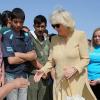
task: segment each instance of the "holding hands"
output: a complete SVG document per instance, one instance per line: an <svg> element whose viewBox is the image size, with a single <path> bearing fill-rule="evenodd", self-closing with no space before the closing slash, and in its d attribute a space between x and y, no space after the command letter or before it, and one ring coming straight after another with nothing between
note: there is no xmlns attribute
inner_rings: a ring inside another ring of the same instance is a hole
<svg viewBox="0 0 100 100"><path fill-rule="evenodd" d="M41 70L37 70L35 76L34 75L34 80L35 82L39 82L42 77L44 74L45 73Z"/></svg>
<svg viewBox="0 0 100 100"><path fill-rule="evenodd" d="M78 70L74 67L66 67L68 68L64 68L64 76L68 79L72 77L77 71Z"/></svg>

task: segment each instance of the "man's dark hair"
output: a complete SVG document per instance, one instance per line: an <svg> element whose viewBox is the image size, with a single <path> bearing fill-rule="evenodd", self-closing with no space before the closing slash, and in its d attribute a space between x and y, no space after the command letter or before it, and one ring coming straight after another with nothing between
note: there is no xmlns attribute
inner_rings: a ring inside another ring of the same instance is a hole
<svg viewBox="0 0 100 100"><path fill-rule="evenodd" d="M11 11L7 10L6 10L2 12L1 16L2 26L7 26L8 19L11 19Z"/></svg>
<svg viewBox="0 0 100 100"><path fill-rule="evenodd" d="M24 11L20 8L14 8L12 11L11 20L17 18L15 19L20 19L24 21L25 19L25 15Z"/></svg>
<svg viewBox="0 0 100 100"><path fill-rule="evenodd" d="M46 16L41 15L37 15L34 19L34 25L43 23L44 22L47 26L47 21L45 17Z"/></svg>

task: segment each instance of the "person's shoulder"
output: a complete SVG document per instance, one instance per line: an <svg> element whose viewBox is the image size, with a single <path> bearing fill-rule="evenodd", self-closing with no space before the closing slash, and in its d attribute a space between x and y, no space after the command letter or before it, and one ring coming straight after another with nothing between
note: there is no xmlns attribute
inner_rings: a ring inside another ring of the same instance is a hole
<svg viewBox="0 0 100 100"><path fill-rule="evenodd" d="M24 38L26 41L31 40L31 36L29 32L26 32L22 30L20 31L22 35L23 33Z"/></svg>
<svg viewBox="0 0 100 100"><path fill-rule="evenodd" d="M29 32L24 32L25 37L30 37L30 36Z"/></svg>
<svg viewBox="0 0 100 100"><path fill-rule="evenodd" d="M85 32L81 30L75 29L74 31L75 33L80 35L85 34Z"/></svg>
<svg viewBox="0 0 100 100"><path fill-rule="evenodd" d="M51 42L52 44L56 44L59 40L60 39L58 35L54 35L53 37L52 35Z"/></svg>
<svg viewBox="0 0 100 100"><path fill-rule="evenodd" d="M53 37L52 35L52 39L57 39L58 37L58 35L54 35Z"/></svg>
<svg viewBox="0 0 100 100"><path fill-rule="evenodd" d="M30 36L29 32L28 32L21 30L20 29L20 33L24 35L25 37L29 37Z"/></svg>
<svg viewBox="0 0 100 100"><path fill-rule="evenodd" d="M30 33L33 34L35 34L33 29L32 31L31 29Z"/></svg>
<svg viewBox="0 0 100 100"><path fill-rule="evenodd" d="M13 30L12 32L11 28L4 27L3 29L2 27L2 32L1 33L4 40L4 38L7 39L12 39L13 37Z"/></svg>
<svg viewBox="0 0 100 100"><path fill-rule="evenodd" d="M75 36L78 38L86 37L86 33L84 31L80 30L77 30L77 28L74 32Z"/></svg>
<svg viewBox="0 0 100 100"><path fill-rule="evenodd" d="M37 37L34 31L32 30L31 29L30 34L32 39L37 39Z"/></svg>
<svg viewBox="0 0 100 100"><path fill-rule="evenodd" d="M54 41L58 39L58 35L55 35L51 36L51 41Z"/></svg>
<svg viewBox="0 0 100 100"><path fill-rule="evenodd" d="M2 27L0 31L1 34L4 35L5 35L11 32L11 29L7 27Z"/></svg>

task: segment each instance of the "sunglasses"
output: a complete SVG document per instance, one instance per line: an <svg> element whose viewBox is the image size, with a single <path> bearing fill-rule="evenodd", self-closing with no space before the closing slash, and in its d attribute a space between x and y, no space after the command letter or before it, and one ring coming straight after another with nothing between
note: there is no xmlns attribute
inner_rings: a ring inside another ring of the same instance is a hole
<svg viewBox="0 0 100 100"><path fill-rule="evenodd" d="M55 30L55 28L59 28L60 26L60 24L52 24L52 26Z"/></svg>

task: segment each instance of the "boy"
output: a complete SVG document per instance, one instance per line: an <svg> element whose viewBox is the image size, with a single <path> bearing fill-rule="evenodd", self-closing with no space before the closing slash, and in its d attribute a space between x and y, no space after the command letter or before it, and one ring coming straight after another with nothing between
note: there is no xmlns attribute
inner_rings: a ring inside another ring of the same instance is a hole
<svg viewBox="0 0 100 100"><path fill-rule="evenodd" d="M12 10L11 19L11 31L10 29L4 32L3 35L3 40L2 44L3 48L3 55L5 67L6 74L6 78L7 82L11 82L9 81L13 80L18 77L22 77L27 78L28 74L27 76L27 71L28 69L31 65L31 61L35 60L37 56L36 55L35 50L34 52L33 47L31 41L31 37L30 39L29 34L22 31L23 24L25 19L25 15L23 10L19 8L15 8ZM10 93L8 94L7 99L8 100L27 100L27 88L18 88L20 89L15 89Z"/></svg>

